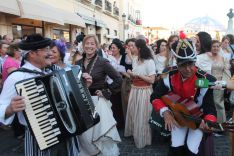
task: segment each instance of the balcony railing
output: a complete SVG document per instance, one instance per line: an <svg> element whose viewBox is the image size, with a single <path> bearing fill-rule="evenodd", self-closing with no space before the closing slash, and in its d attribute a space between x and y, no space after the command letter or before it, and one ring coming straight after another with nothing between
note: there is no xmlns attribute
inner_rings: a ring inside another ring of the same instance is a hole
<svg viewBox="0 0 234 156"><path fill-rule="evenodd" d="M102 0L95 0L95 5L96 5L100 7L102 7Z"/></svg>
<svg viewBox="0 0 234 156"><path fill-rule="evenodd" d="M114 7L113 10L113 14L117 16L119 16L119 8L118 7Z"/></svg>
<svg viewBox="0 0 234 156"><path fill-rule="evenodd" d="M112 6L111 2L110 2L107 0L105 0L105 10L110 11L108 12L112 12Z"/></svg>

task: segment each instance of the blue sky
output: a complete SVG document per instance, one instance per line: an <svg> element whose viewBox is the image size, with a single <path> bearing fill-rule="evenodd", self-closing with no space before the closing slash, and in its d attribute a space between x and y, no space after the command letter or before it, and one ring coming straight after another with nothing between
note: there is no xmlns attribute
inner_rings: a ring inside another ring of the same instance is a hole
<svg viewBox="0 0 234 156"><path fill-rule="evenodd" d="M234 12L234 0L192 0L144 0L144 4L142 14L143 25L146 26L161 26L169 28L176 28L181 27L189 21L195 18L199 17L208 16L218 21L226 27L228 22L228 18L226 14L228 13L230 8L233 8L233 14Z"/></svg>

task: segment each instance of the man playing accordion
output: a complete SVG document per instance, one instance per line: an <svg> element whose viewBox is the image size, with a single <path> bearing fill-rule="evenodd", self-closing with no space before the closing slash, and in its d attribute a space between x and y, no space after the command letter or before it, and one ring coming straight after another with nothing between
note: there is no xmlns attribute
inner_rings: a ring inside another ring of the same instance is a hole
<svg viewBox="0 0 234 156"><path fill-rule="evenodd" d="M35 139L30 132L24 116L22 112L26 109L25 98L19 95L18 96L15 88L15 84L20 81L26 79L31 78L45 74L44 68L51 65L51 52L49 46L51 43L51 39L45 38L38 34L34 34L27 37L26 41L21 41L19 44L20 49L24 50L23 60L25 60L25 64L21 67L33 72L26 72L18 71L11 74L6 80L4 84L2 92L0 96L0 122L6 125L11 124L15 115L18 115L19 121L22 125L24 125L26 129L25 136L25 156L49 156L54 155L69 156L78 155L79 150L78 147L78 141L76 137L71 137L65 140L60 142L52 147L44 150L40 150L37 143ZM92 83L92 79L86 72L83 76L86 81L87 87Z"/></svg>

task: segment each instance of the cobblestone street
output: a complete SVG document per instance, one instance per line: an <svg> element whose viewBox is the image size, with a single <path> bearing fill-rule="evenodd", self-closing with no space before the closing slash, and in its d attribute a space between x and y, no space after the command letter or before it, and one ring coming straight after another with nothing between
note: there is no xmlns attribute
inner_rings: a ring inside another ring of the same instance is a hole
<svg viewBox="0 0 234 156"><path fill-rule="evenodd" d="M122 137L123 136L123 132L120 132L121 135L122 141L119 146L120 148L120 150L121 156L150 156L166 156L167 154L168 149L169 145L169 142L165 143L165 141L159 139L159 137L155 137L153 138L153 142L151 146L148 146L142 149L137 149L134 144L133 137L127 138ZM229 138L228 136L222 136L220 137L214 137L215 147L215 156L230 156L231 152L231 148Z"/></svg>
<svg viewBox="0 0 234 156"><path fill-rule="evenodd" d="M153 144L142 149L137 149L134 144L133 138L131 137L127 138L123 137L123 132L121 129L120 133L122 140L123 141L119 144L121 156L166 156L166 154L168 150L169 143L159 139L159 137L154 137L153 142ZM23 156L23 154L18 152L17 151L16 147L19 145L19 141L13 138L13 134L11 130L6 131L4 130L0 130L1 145L0 148L0 156ZM231 149L230 144L230 142L228 136L224 136L222 137L214 137L215 143L215 156L230 156Z"/></svg>

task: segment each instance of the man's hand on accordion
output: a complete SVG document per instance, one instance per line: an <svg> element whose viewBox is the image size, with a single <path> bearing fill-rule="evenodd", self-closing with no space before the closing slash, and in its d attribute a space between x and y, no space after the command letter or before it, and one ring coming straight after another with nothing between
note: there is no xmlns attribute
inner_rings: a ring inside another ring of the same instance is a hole
<svg viewBox="0 0 234 156"><path fill-rule="evenodd" d="M84 79L86 83L87 87L91 86L92 82L92 78L90 74L86 73L83 73L82 76Z"/></svg>
<svg viewBox="0 0 234 156"><path fill-rule="evenodd" d="M7 108L5 113L5 117L7 118L15 113L25 110L26 105L25 104L24 97L22 96L17 96L13 98L12 99L9 106Z"/></svg>

